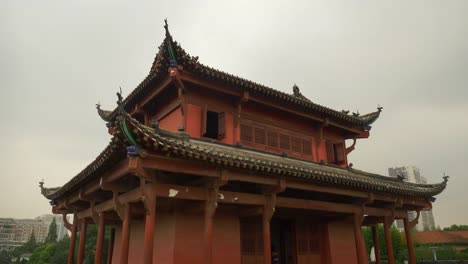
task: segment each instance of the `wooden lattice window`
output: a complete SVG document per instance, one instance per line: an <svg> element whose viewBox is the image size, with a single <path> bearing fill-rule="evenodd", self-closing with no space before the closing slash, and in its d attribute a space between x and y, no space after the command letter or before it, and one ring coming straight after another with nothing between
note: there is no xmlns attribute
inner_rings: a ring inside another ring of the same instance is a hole
<svg viewBox="0 0 468 264"><path fill-rule="evenodd" d="M312 144L310 140L307 140L303 139L302 141L303 153L306 154L311 155L312 153Z"/></svg>
<svg viewBox="0 0 468 264"><path fill-rule="evenodd" d="M320 241L319 234L319 229L317 224L311 223L300 222L296 224L296 233L297 251L298 255L313 254L318 254L320 250L320 246L319 241Z"/></svg>
<svg viewBox="0 0 468 264"><path fill-rule="evenodd" d="M302 152L301 141L301 139L297 137L291 137L291 150L297 152Z"/></svg>
<svg viewBox="0 0 468 264"><path fill-rule="evenodd" d="M290 149L290 137L289 135L281 134L280 133L279 138L280 148L288 150Z"/></svg>
<svg viewBox="0 0 468 264"><path fill-rule="evenodd" d="M260 219L243 219L240 221L241 255L241 264L263 264L263 243L262 228Z"/></svg>
<svg viewBox="0 0 468 264"><path fill-rule="evenodd" d="M274 147L278 147L278 133L274 131L270 130L268 130L267 133L267 140L268 146Z"/></svg>
<svg viewBox="0 0 468 264"><path fill-rule="evenodd" d="M253 127L249 125L243 124L241 124L240 129L240 136L241 140L249 141L252 142L253 140Z"/></svg>
<svg viewBox="0 0 468 264"><path fill-rule="evenodd" d="M266 144L266 137L265 132L266 132L264 128L256 128L254 129L255 133L254 135L255 137L255 143L261 144L264 145Z"/></svg>

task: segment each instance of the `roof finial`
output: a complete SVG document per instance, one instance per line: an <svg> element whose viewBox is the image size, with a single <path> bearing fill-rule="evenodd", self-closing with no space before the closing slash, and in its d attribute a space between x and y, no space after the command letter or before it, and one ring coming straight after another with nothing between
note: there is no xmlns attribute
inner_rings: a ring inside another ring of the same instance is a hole
<svg viewBox="0 0 468 264"><path fill-rule="evenodd" d="M443 176L444 182L445 183L447 183L450 176L446 175L445 171L443 175L445 176Z"/></svg>
<svg viewBox="0 0 468 264"><path fill-rule="evenodd" d="M297 87L296 83L294 83L293 88L293 93L295 96L299 96L303 94L300 93L300 90L298 86Z"/></svg>
<svg viewBox="0 0 468 264"><path fill-rule="evenodd" d="M166 34L166 37L171 37L170 33L169 32L167 20L167 18L164 19L165 25L164 26Z"/></svg>
<svg viewBox="0 0 468 264"><path fill-rule="evenodd" d="M119 92L116 93L117 97L118 97L118 101L116 103L120 106L122 104L123 100L122 93L122 89L120 85L119 88Z"/></svg>
<svg viewBox="0 0 468 264"><path fill-rule="evenodd" d="M169 32L167 20L167 18L163 21L165 21L165 25L164 26L166 34L166 40L167 50L169 54L169 61L170 67L177 67L178 64L177 63L174 51L172 45L172 37Z"/></svg>
<svg viewBox="0 0 468 264"><path fill-rule="evenodd" d="M383 110L383 106L382 108L379 104L377 108L378 112L381 112Z"/></svg>
<svg viewBox="0 0 468 264"><path fill-rule="evenodd" d="M41 193L44 193L44 179L41 179L40 183L39 181L39 186L41 189Z"/></svg>

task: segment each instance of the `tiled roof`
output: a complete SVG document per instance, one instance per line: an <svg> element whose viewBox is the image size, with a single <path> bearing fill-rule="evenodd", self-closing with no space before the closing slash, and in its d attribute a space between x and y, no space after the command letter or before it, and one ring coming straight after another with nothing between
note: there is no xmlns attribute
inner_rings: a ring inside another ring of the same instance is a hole
<svg viewBox="0 0 468 264"><path fill-rule="evenodd" d="M347 188L364 191L394 194L403 196L429 199L446 189L447 179L437 184L419 184L404 182L396 178L366 172L358 170L291 158L236 146L204 141L199 139L191 138L184 132L172 132L145 126L125 113L123 120L128 126L136 142L144 148L154 150L169 155L183 159L197 160L203 163L207 163L226 168L245 170L274 177L294 178L321 184L334 186L340 188ZM118 129L110 144L96 159L81 172L60 188L42 193L49 199L55 199L70 191L74 190L83 184L97 177L118 161L125 157L124 146L123 142L125 141L124 132Z"/></svg>
<svg viewBox="0 0 468 264"><path fill-rule="evenodd" d="M128 111L137 103L138 99L148 93L151 88L150 83L154 83L162 79L167 76L170 65L170 55L168 49L170 45L178 65L182 66L182 70L192 73L205 79L224 84L232 88L241 91L247 91L252 94L256 94L269 97L271 101L284 105L289 105L297 108L301 111L314 114L332 121L355 127L362 129L369 130L371 125L380 115L381 109L372 113L360 116L355 116L342 111L337 111L332 109L315 103L303 96L295 86L292 94L285 93L240 77L213 68L205 65L198 62L198 57L194 57L188 54L176 41L172 41L172 37L166 34L166 37L160 46L148 75L123 101L125 108ZM115 119L117 113L117 109L111 112L100 112L101 117L106 121Z"/></svg>
<svg viewBox="0 0 468 264"><path fill-rule="evenodd" d="M430 231L414 232L414 238L417 243L422 244L468 244L468 230L461 231Z"/></svg>
<svg viewBox="0 0 468 264"><path fill-rule="evenodd" d="M146 148L154 149L163 153L182 158L196 160L207 163L215 164L226 168L243 169L265 175L274 176L297 178L321 184L366 191L388 193L410 197L429 198L442 192L446 188L447 179L438 184L417 184L404 182L396 178L374 174L349 168L345 168L292 158L229 145L204 141L190 137L184 133L175 133L148 127L141 124L136 120L127 115L126 119L140 145Z"/></svg>
<svg viewBox="0 0 468 264"><path fill-rule="evenodd" d="M123 142L120 138L115 136L111 140L107 147L85 168L79 173L64 185L62 187L52 188L45 188L41 185L41 193L47 198L51 200L59 197L69 191L74 190L79 187L105 172L119 161L125 158L126 154Z"/></svg>

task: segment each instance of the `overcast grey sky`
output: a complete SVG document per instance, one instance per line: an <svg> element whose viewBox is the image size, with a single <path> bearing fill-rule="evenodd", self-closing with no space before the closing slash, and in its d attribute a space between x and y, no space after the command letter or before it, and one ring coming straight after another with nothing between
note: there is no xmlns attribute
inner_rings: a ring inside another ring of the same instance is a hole
<svg viewBox="0 0 468 264"><path fill-rule="evenodd" d="M362 113L374 111L379 103L384 109L381 117L374 125L369 139L359 141L349 160L358 168L386 175L389 166L417 165L430 182L440 182L444 172L451 176L447 190L439 196L434 206L435 225L468 224L467 195L468 133L468 1L293 1L131 1L43 1L2 1L0 5L0 104L1 136L0 217L31 217L50 212L49 202L40 195L38 183L44 177L47 186L61 186L92 161L107 144L109 139L105 126L96 113L94 106L99 100L105 109L115 107L115 93L121 85L126 96L148 73L158 47L164 38L163 19L168 18L172 35L192 55L199 56L202 63L252 80L285 92L291 92L294 82L300 87L303 94L317 103L337 109L358 110Z"/></svg>

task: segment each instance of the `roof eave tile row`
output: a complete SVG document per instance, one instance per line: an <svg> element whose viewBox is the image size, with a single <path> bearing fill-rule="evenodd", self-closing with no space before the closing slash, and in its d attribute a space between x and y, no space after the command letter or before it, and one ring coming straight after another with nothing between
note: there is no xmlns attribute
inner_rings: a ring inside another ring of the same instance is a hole
<svg viewBox="0 0 468 264"><path fill-rule="evenodd" d="M442 192L446 186L446 181L438 184L416 184L403 182L395 178L374 174L352 169L348 169L306 161L270 154L263 154L257 151L214 143L208 143L184 136L173 137L173 134L157 128L146 127L128 115L126 118L143 147L151 148L178 157L198 160L229 168L242 169L274 176L298 178L322 184L359 190L394 194L398 195L428 199Z"/></svg>
<svg viewBox="0 0 468 264"><path fill-rule="evenodd" d="M357 127L364 130L369 130L371 125L380 115L380 110L363 116L364 118L354 116L314 103L309 100L290 94L285 93L251 81L204 65L198 62L198 57L194 57L190 55L175 41L173 43L177 62L182 65L184 70L206 79L229 85L236 89L246 90L254 94L266 96L280 103L297 107L302 111L317 114L323 118L328 118L333 121L353 127ZM123 102L124 107L128 111L132 106L138 102L138 99L145 95L151 88L150 84L167 76L170 65L166 38L160 46L148 76L127 96ZM111 112L100 115L105 121L114 120L117 115L117 108Z"/></svg>

